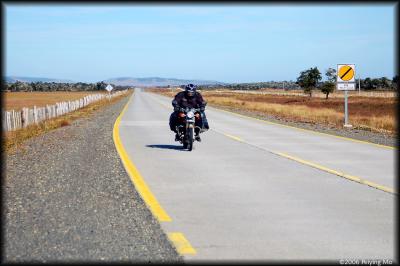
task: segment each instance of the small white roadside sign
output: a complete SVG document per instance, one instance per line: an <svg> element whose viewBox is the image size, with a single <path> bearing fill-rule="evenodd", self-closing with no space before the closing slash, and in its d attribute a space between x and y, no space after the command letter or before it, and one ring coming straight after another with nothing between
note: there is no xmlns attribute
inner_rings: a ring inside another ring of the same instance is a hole
<svg viewBox="0 0 400 266"><path fill-rule="evenodd" d="M337 90L355 90L356 88L355 83L337 83Z"/></svg>
<svg viewBox="0 0 400 266"><path fill-rule="evenodd" d="M111 92L113 89L113 87L109 84L108 84L105 89L109 92Z"/></svg>

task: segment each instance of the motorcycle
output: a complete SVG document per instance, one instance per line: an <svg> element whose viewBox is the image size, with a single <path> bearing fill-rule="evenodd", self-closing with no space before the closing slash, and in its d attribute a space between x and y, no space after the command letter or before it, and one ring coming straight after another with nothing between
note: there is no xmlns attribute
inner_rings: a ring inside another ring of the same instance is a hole
<svg viewBox="0 0 400 266"><path fill-rule="evenodd" d="M178 114L178 124L176 127L179 137L179 142L184 145L183 146L184 149L188 149L190 152L193 148L193 143L195 139L194 136L194 130L197 129L200 133L201 129L201 128L197 126L195 126L195 122L201 119L200 110L201 109L191 108L181 108L179 113Z"/></svg>

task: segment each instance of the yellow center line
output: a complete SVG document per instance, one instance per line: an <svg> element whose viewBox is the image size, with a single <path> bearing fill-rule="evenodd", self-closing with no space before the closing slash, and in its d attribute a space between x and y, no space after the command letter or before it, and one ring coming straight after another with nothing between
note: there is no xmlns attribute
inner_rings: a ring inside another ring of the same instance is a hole
<svg viewBox="0 0 400 266"><path fill-rule="evenodd" d="M224 135L231 138L240 142L245 142L240 138L229 134L223 133Z"/></svg>
<svg viewBox="0 0 400 266"><path fill-rule="evenodd" d="M359 177L340 172L318 164L313 162L304 160L300 158L296 157L280 152L272 151L267 149L245 141L239 137L218 131L214 129L214 131L221 134L238 141L249 145L254 147L268 152L297 162L323 171L332 174L342 177L349 180L375 188L388 193L397 194L393 189L367 180Z"/></svg>
<svg viewBox="0 0 400 266"><path fill-rule="evenodd" d="M351 175L339 172L328 168L309 161L306 161L302 159L283 153L279 152L273 152L276 154L281 156L292 160L312 167L332 174L336 175L361 184L367 185L374 188L390 193L394 194L398 194L394 191L394 189L381 185L356 176Z"/></svg>
<svg viewBox="0 0 400 266"><path fill-rule="evenodd" d="M168 233L168 237L170 240L175 246L179 254L184 255L194 255L196 254L196 250L193 248L189 242L182 233L178 232L171 232L173 233Z"/></svg>
<svg viewBox="0 0 400 266"><path fill-rule="evenodd" d="M332 137L358 143L367 144L382 148L391 149L396 149L396 147L378 144L366 141L359 140L341 136L334 135L306 129L296 127L282 124L264 120L240 114L222 109L214 107L211 107L217 110L218 110L244 118L249 119L255 120L266 124L276 125L301 131L307 132L320 135Z"/></svg>

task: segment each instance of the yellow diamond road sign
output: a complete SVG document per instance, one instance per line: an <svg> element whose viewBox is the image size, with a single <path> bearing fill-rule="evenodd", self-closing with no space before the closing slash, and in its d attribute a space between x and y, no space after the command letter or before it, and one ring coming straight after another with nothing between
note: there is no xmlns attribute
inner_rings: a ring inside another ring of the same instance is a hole
<svg viewBox="0 0 400 266"><path fill-rule="evenodd" d="M338 64L337 67L337 82L355 82L355 65L353 64Z"/></svg>

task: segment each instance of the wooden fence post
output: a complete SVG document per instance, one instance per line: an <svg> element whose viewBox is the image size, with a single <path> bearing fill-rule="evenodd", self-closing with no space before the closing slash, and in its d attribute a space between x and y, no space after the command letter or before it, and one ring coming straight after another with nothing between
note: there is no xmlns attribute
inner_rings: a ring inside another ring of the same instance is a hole
<svg viewBox="0 0 400 266"><path fill-rule="evenodd" d="M18 111L17 114L17 129L20 129L21 127L22 121L21 120L22 116L21 115L21 111Z"/></svg>
<svg viewBox="0 0 400 266"><path fill-rule="evenodd" d="M25 128L26 126L27 121L26 112L26 108L22 108L22 127Z"/></svg>
<svg viewBox="0 0 400 266"><path fill-rule="evenodd" d="M11 123L10 114L7 110L6 115L7 129L7 131L10 131L11 129Z"/></svg>
<svg viewBox="0 0 400 266"><path fill-rule="evenodd" d="M37 124L37 109L35 105L33 110L34 118L34 123Z"/></svg>
<svg viewBox="0 0 400 266"><path fill-rule="evenodd" d="M13 109L11 112L11 130L14 130L15 128L15 113Z"/></svg>
<svg viewBox="0 0 400 266"><path fill-rule="evenodd" d="M6 115L6 111L2 111L2 119L3 123L2 126L4 131L7 131L7 126Z"/></svg>
<svg viewBox="0 0 400 266"><path fill-rule="evenodd" d="M2 118L2 127L3 131L7 131L6 126L5 111L3 111L1 112Z"/></svg>

